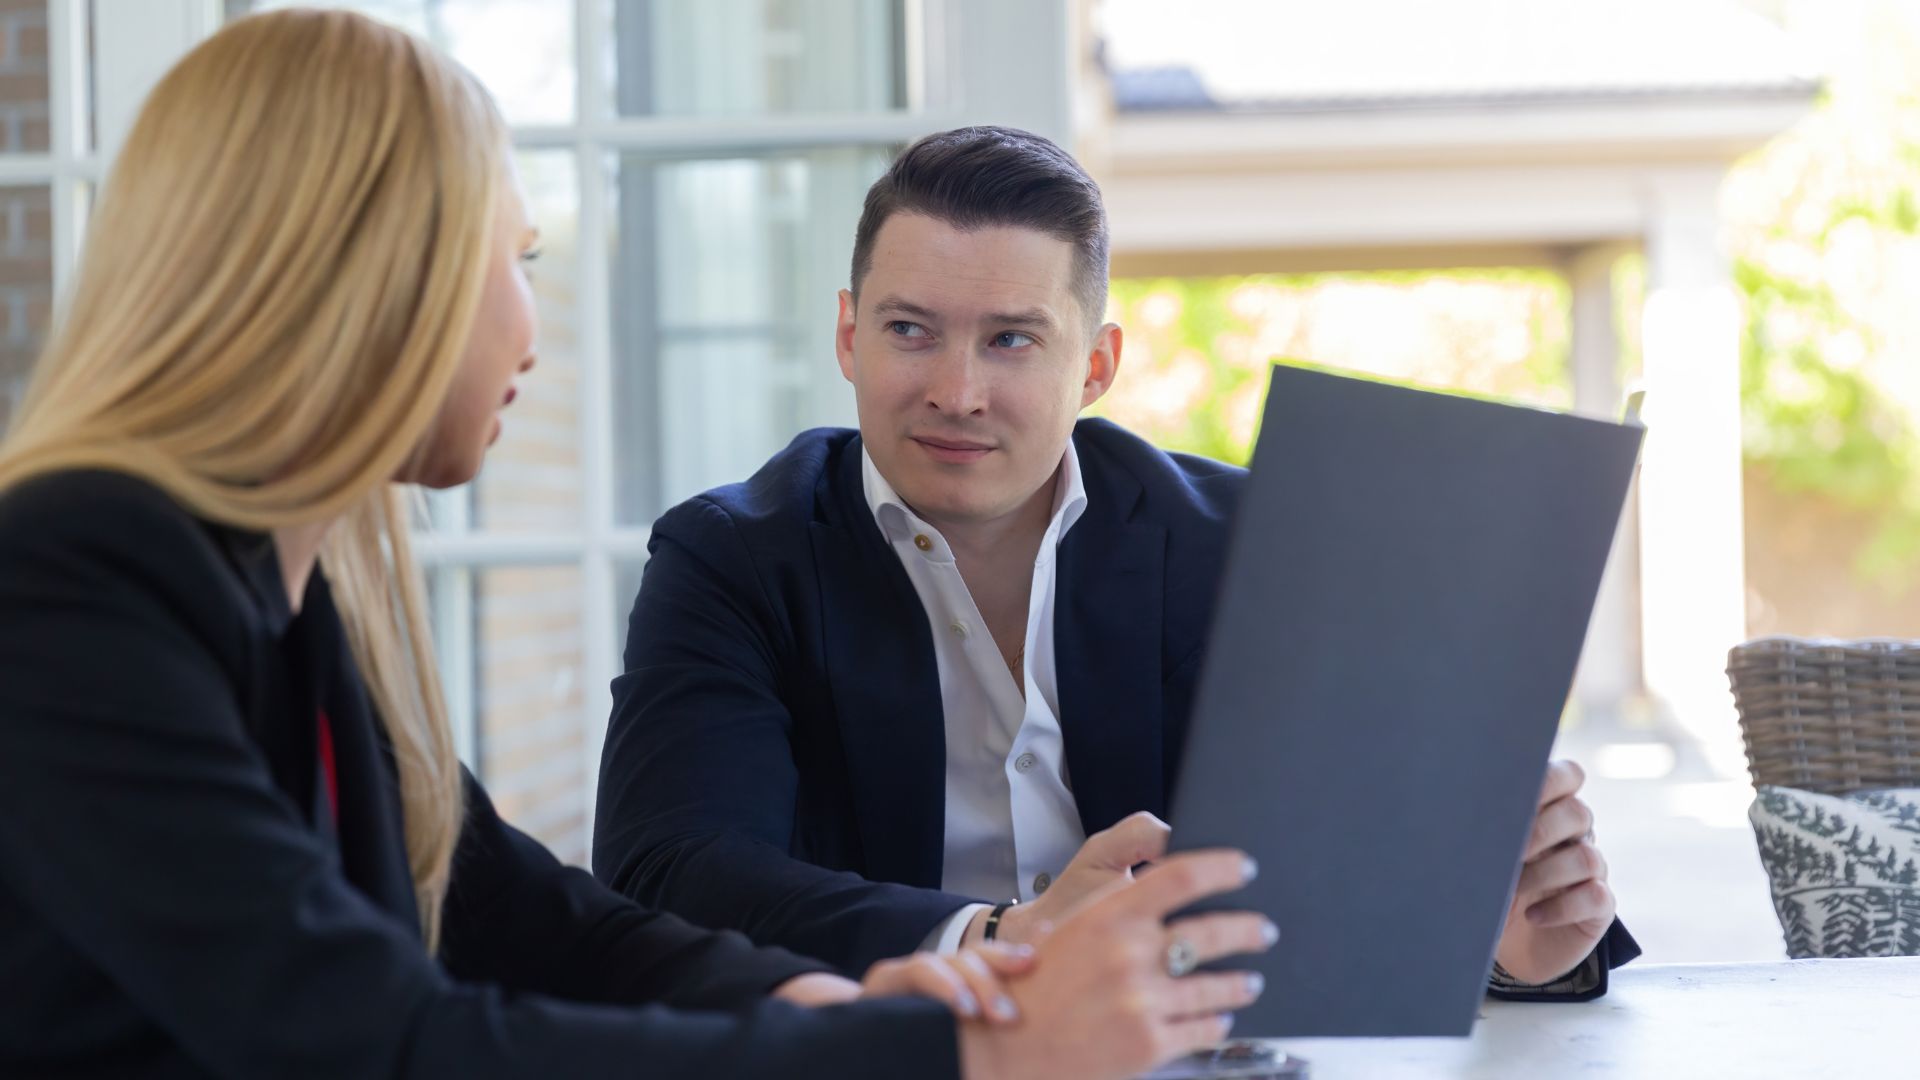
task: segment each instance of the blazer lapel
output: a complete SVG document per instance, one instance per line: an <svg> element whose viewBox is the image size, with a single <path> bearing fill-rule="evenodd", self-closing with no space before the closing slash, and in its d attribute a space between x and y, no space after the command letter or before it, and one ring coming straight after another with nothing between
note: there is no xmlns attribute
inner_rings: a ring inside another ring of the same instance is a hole
<svg viewBox="0 0 1920 1080"><path fill-rule="evenodd" d="M1083 826L1090 835L1141 809L1166 817L1161 688L1166 529L1136 513L1143 492L1137 480L1091 453L1081 454L1081 466L1088 497L1086 512L1062 541L1058 555L1055 609L1055 644L1062 730L1069 777Z"/></svg>
<svg viewBox="0 0 1920 1080"><path fill-rule="evenodd" d="M398 787L391 751L357 673L324 573L317 568L310 577L299 617L295 617L288 602L275 548L269 536L221 526L209 526L253 599L258 618L254 685L247 704L249 725L281 789L304 810L316 832L334 844L347 880L417 933L419 920L397 795ZM339 794L337 831L317 750L317 720L321 709L328 714Z"/></svg>
<svg viewBox="0 0 1920 1080"><path fill-rule="evenodd" d="M316 571L295 629L311 662L321 677L322 698L332 732L339 797L338 836L343 871L348 880L411 930L419 931L419 920L398 796L398 781L389 743L353 663L342 625L323 577Z"/></svg>
<svg viewBox="0 0 1920 1080"><path fill-rule="evenodd" d="M824 658L848 770L868 878L931 889L941 887L944 846L945 753L944 718L937 665L927 617L897 556L887 545L867 505L861 480L862 443L855 438L841 452L840 460L823 475L819 497L824 519L812 523L810 536L823 609Z"/></svg>
<svg viewBox="0 0 1920 1080"><path fill-rule="evenodd" d="M317 749L317 709L324 684L322 668L302 641L302 625L292 614L273 541L268 535L209 523L207 529L221 547L250 598L255 626L250 643L253 672L245 713L251 735L260 746L276 785L298 806L316 832L332 841L335 835Z"/></svg>

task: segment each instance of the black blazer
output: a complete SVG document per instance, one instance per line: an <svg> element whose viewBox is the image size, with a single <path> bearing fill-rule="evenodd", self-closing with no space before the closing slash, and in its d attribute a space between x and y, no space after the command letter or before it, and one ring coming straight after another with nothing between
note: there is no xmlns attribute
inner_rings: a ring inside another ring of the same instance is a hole
<svg viewBox="0 0 1920 1080"><path fill-rule="evenodd" d="M747 482L710 491L669 511L654 526L602 759L593 859L599 878L638 901L861 971L874 960L915 950L944 917L977 898L940 892L944 835L945 720L928 616L864 497L861 438L848 429L806 431ZM1141 809L1165 817L1181 754L1230 528L1246 471L1199 457L1165 453L1105 420L1079 421L1073 436L1087 493L1086 511L1059 547L1055 639L1064 748L1082 826L1090 835ZM1557 999L1600 993L1607 970L1639 952L1618 923L1599 950L1598 985Z"/></svg>
<svg viewBox="0 0 1920 1080"><path fill-rule="evenodd" d="M0 973L0 1076L92 1076L951 1076L957 1073L954 1021L937 1004L911 999L809 1011L762 997L773 986L819 965L642 909L602 888L502 821L472 777L437 959L424 950L405 854L391 754L357 676L324 580L316 573L298 616L290 614L271 539L205 524L150 486L114 473L74 472L40 478L0 497ZM333 731L341 802L337 835L317 764L315 712L324 706Z"/></svg>

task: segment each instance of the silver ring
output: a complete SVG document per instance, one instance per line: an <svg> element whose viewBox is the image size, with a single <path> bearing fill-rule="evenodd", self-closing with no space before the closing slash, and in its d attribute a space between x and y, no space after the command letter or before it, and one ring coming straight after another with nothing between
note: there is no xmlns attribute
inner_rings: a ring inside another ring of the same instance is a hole
<svg viewBox="0 0 1920 1080"><path fill-rule="evenodd" d="M1172 978L1179 979L1190 974L1198 967L1199 959L1197 952L1190 942L1183 938L1175 936L1168 945L1165 956L1166 973Z"/></svg>

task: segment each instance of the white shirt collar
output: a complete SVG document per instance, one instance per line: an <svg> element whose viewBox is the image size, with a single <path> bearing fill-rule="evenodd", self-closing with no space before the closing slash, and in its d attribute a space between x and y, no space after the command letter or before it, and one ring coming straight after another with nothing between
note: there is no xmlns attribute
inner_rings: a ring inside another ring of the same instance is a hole
<svg viewBox="0 0 1920 1080"><path fill-rule="evenodd" d="M944 537L910 508L880 472L863 442L862 453L863 489L869 508L882 532L890 541L904 539L906 535L926 535L935 546L928 554L940 561L952 561L953 557ZM1076 448L1070 437L1057 475L1052 515L1042 545L1042 557L1049 555L1083 514L1086 508L1087 496Z"/></svg>

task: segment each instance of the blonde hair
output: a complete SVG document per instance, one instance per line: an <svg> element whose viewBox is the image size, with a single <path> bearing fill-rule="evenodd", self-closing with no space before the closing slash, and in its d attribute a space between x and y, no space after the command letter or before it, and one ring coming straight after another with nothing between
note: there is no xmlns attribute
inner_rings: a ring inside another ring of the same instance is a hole
<svg viewBox="0 0 1920 1080"><path fill-rule="evenodd" d="M128 137L95 211L71 296L36 370L12 435L0 452L0 491L55 469L103 468L144 478L205 519L255 531L333 520L321 554L357 662L396 754L410 866L426 940L433 949L463 814L461 782L396 477L429 430L454 376L478 307L505 165L506 129L489 97L461 67L414 37L349 12L282 11L241 19L195 48L155 88Z"/></svg>

